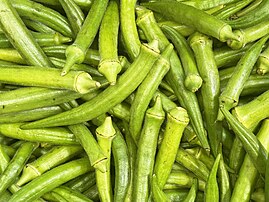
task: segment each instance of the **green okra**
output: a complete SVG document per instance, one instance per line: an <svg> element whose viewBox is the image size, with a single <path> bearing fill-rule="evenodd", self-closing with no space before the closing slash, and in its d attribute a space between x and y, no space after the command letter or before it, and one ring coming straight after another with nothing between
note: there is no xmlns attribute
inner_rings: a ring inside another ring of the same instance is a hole
<svg viewBox="0 0 269 202"><path fill-rule="evenodd" d="M237 105L239 100L239 97L241 93L245 83L250 75L251 72L253 67L256 62L264 44L267 40L269 36L265 36L248 49L247 51L237 64L235 69L231 77L228 82L227 86L221 94L219 98L219 100L220 104L224 106L227 110L229 110ZM221 117L218 118L221 119Z"/></svg>
<svg viewBox="0 0 269 202"><path fill-rule="evenodd" d="M99 199L99 195L96 183L95 185L94 185L87 190L83 192L84 196L85 194L86 196L94 201L100 200Z"/></svg>
<svg viewBox="0 0 269 202"><path fill-rule="evenodd" d="M195 202L196 200L198 188L198 180L196 179L194 179L193 183L190 190L189 191L188 195L186 197L183 202Z"/></svg>
<svg viewBox="0 0 269 202"><path fill-rule="evenodd" d="M269 190L268 192L269 189L269 185L268 187L269 183L268 184L269 176L269 158L268 158L266 166L266 170L265 181L265 201L269 200Z"/></svg>
<svg viewBox="0 0 269 202"><path fill-rule="evenodd" d="M86 190L95 184L96 184L95 173L95 171L91 171L74 179L68 182L63 185L66 186L74 190L76 190L82 193L82 192Z"/></svg>
<svg viewBox="0 0 269 202"><path fill-rule="evenodd" d="M214 16L210 15L203 11L188 5L186 5L180 2L173 1L155 2L143 3L142 5L156 12L161 14L168 19L173 20L181 24L185 24L186 25L192 27L198 31L207 35L212 36L223 42L227 41L229 39L233 39L237 40L238 38L232 31L232 29L230 25L223 21L218 19Z"/></svg>
<svg viewBox="0 0 269 202"><path fill-rule="evenodd" d="M100 61L98 68L99 72L103 74L107 79L110 83L110 85L114 85L116 83L118 72L119 74L122 69L122 67L119 60L118 59L118 50L117 46L118 40L119 18L119 11L118 6L116 1L113 0L109 2L109 3L101 23L99 33L99 51L101 60Z"/></svg>
<svg viewBox="0 0 269 202"><path fill-rule="evenodd" d="M190 1L186 1L181 2L184 3L184 4L192 6L198 9L203 10L214 9L216 7L223 6L221 5L226 4L236 1L234 0L225 0L213 1L207 2L192 0L188 0Z"/></svg>
<svg viewBox="0 0 269 202"><path fill-rule="evenodd" d="M31 86L43 87L52 88L72 90L82 94L88 93L90 89L100 87L100 83L93 80L91 76L87 73L82 71L72 71L64 77L60 76L61 70L55 68L32 66L4 66L6 67L1 67L0 80L3 83L14 84L18 85Z"/></svg>
<svg viewBox="0 0 269 202"><path fill-rule="evenodd" d="M113 115L113 116L125 121L129 122L130 116L130 108L129 104L128 104L124 102L123 102L121 103L120 103L116 105L110 110L109 109L109 114Z"/></svg>
<svg viewBox="0 0 269 202"><path fill-rule="evenodd" d="M201 77L198 72L197 67L193 53L190 47L184 37L178 33L175 29L168 27L170 26L163 25L161 28L169 39L172 40L173 43L180 57L186 78L185 79L184 84L189 91L196 92L201 86L203 81Z"/></svg>
<svg viewBox="0 0 269 202"><path fill-rule="evenodd" d="M2 174L8 165L8 164L10 160L10 158L4 148L3 145L0 145L0 174Z"/></svg>
<svg viewBox="0 0 269 202"><path fill-rule="evenodd" d="M194 29L191 28L185 25L179 24L173 21L160 21L162 22L158 22L158 24L160 27L167 26L172 28L182 35L182 36L186 37L192 34L193 32L194 34Z"/></svg>
<svg viewBox="0 0 269 202"><path fill-rule="evenodd" d="M10 186L14 183L16 179L19 175L24 166L30 157L32 153L39 145L38 143L28 142L24 142L18 149L8 165L7 166L3 173L0 176L0 181L1 183L0 188L0 192L1 194Z"/></svg>
<svg viewBox="0 0 269 202"><path fill-rule="evenodd" d="M41 142L59 145L74 145L78 144L78 142L75 138L74 134L73 134L65 128L56 127L47 129L36 129L24 130L20 128L22 124L23 123L13 123L9 124L0 124L0 132L5 136L10 137L16 139L27 140L25 141Z"/></svg>
<svg viewBox="0 0 269 202"><path fill-rule="evenodd" d="M269 72L269 46L267 46L264 51L260 54L256 64L257 73L263 75Z"/></svg>
<svg viewBox="0 0 269 202"><path fill-rule="evenodd" d="M59 1L65 12L68 20L70 22L70 26L71 28L73 37L76 37L77 35L77 34L81 28L83 23L85 19L84 14L80 7L72 0L59 0Z"/></svg>
<svg viewBox="0 0 269 202"><path fill-rule="evenodd" d="M219 109L219 104L220 86L219 75L216 63L214 58L212 44L212 40L205 35L197 32L190 36L189 40L190 46L194 53L196 59L197 65L198 70L203 81L201 88L202 103L203 105L206 128L209 140L210 146L214 156L216 156L218 152L218 148L220 141L220 135L221 129L220 124L217 120L218 113Z"/></svg>
<svg viewBox="0 0 269 202"><path fill-rule="evenodd" d="M26 164L26 165L23 170L22 174L18 181L17 180L16 185L21 186L41 175L45 172L71 159L75 156L82 152L84 150L79 146L59 146L54 148L34 161L30 163Z"/></svg>
<svg viewBox="0 0 269 202"><path fill-rule="evenodd" d="M43 119L37 122L28 123L28 127L34 127L32 128L41 127L48 127L54 125L69 125L83 122L84 121L90 120L106 112L112 108L112 107L121 102L125 99L134 91L147 75L155 61L158 59L159 55L157 47L157 40L147 46L142 44L140 54L128 69L121 76L116 84L108 87L97 96L87 102L84 103L77 107L70 110L51 117L47 119Z"/></svg>
<svg viewBox="0 0 269 202"><path fill-rule="evenodd" d="M97 1L94 1L88 14L79 32L78 33L76 38L73 44L67 47L65 54L66 56L66 62L65 66L62 71L61 75L63 76L67 74L70 69L74 64L83 62L85 58L85 53L92 43L96 35L107 6L108 4L108 0L101 0Z"/></svg>
<svg viewBox="0 0 269 202"><path fill-rule="evenodd" d="M135 97L131 105L130 112L130 120L129 125L130 131L135 142L138 143L141 130L143 123L144 116L151 99L152 98L160 83L168 71L170 67L170 63L169 61L172 50L173 52L173 48L172 44L171 44L166 47L165 51L163 51L160 57L154 64L151 70L140 85L137 90L135 94Z"/></svg>
<svg viewBox="0 0 269 202"><path fill-rule="evenodd" d="M102 201L112 201L112 187L111 183L110 166L110 161L111 149L112 141L115 136L116 132L113 126L111 117L106 117L106 118L103 124L99 126L96 130L96 132L98 143L107 158L107 160L105 160L105 169L103 172L99 170L96 170L96 182L99 194L100 197Z"/></svg>
<svg viewBox="0 0 269 202"><path fill-rule="evenodd" d="M22 17L22 19L25 25L30 29L36 32L45 33L55 33L56 31L44 24L38 21L36 21Z"/></svg>
<svg viewBox="0 0 269 202"><path fill-rule="evenodd" d="M208 177L206 184L205 190L205 194L204 198L205 202L218 201L219 201L219 189L217 179L217 173L221 156L221 154L218 154L216 158L213 166Z"/></svg>
<svg viewBox="0 0 269 202"><path fill-rule="evenodd" d="M152 178L152 186L151 184L152 190L151 189L152 193L152 194L154 201L159 202L168 202L170 201L164 192L160 188L157 181L156 175L153 175Z"/></svg>
<svg viewBox="0 0 269 202"><path fill-rule="evenodd" d="M75 201L88 202L92 202L92 200L88 198L83 194L77 191L73 190L70 188L64 186L60 186L58 187L54 189L53 189L52 193L55 193L59 195L65 199L67 201Z"/></svg>
<svg viewBox="0 0 269 202"><path fill-rule="evenodd" d="M29 65L46 66L52 66L51 62L49 60L43 51L30 33L30 32L26 27L18 14L16 9L12 6L10 1L4 0L6 1L1 1L0 7L3 12L0 12L0 26L4 31L9 40L12 44L20 53Z"/></svg>
<svg viewBox="0 0 269 202"><path fill-rule="evenodd" d="M92 168L87 158L82 158L80 159L74 160L56 167L40 176L35 179L24 186L17 192L13 194L10 200L12 202L23 202L21 201L29 202L39 198L40 197L45 193L50 191L62 184L72 179L85 173L90 171Z"/></svg>
<svg viewBox="0 0 269 202"><path fill-rule="evenodd" d="M186 126L188 125L189 121L188 115L185 109L180 107L176 107L169 112L167 116L168 119L164 133L164 137L162 141L161 145L158 151L154 168L154 174L156 174L157 180L159 185L161 189L163 188L166 182L170 172L171 172L172 166L176 158L177 151L179 146L182 135L183 132ZM169 151L169 153L166 152Z"/></svg>
<svg viewBox="0 0 269 202"><path fill-rule="evenodd" d="M173 51L170 58L170 69L166 75L165 79L172 88L178 100L182 106L186 108L190 117L191 123L202 145L206 150L210 150L208 142L203 124L202 117L200 109L196 95L192 92L186 89L184 85L185 75L184 77L184 72L182 68L181 63L175 51ZM141 7L137 7L137 15L138 13L137 25L142 29L146 36L148 41L157 40L159 41L160 49L163 50L169 43L168 39L165 36L158 25L151 11Z"/></svg>
<svg viewBox="0 0 269 202"><path fill-rule="evenodd" d="M247 128L229 112L226 108L221 106L220 108L225 118L233 130L236 135L237 139L238 137L242 143L243 146L247 153L250 157L252 159L253 163L260 174L264 175L265 173L266 161L268 157L267 152L264 147L254 134Z"/></svg>
<svg viewBox="0 0 269 202"><path fill-rule="evenodd" d="M132 194L135 201L147 201L150 194L150 188L152 181L151 177L153 172L154 165L154 161L157 147L157 142L160 129L165 117L165 113L162 108L161 98L157 96L154 106L146 111L145 119L138 144L137 152L137 156L134 173L134 185Z"/></svg>

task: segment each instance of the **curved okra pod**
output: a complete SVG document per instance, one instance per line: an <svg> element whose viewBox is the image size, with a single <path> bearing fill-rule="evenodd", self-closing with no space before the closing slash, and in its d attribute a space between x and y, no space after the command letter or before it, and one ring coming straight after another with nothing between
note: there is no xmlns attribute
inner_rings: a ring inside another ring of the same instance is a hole
<svg viewBox="0 0 269 202"><path fill-rule="evenodd" d="M170 57L170 69L166 75L165 79L174 91L178 100L182 106L186 107L191 120L191 123L202 145L206 150L210 150L208 142L203 124L202 117L198 103L197 97L194 93L190 91L185 88L184 83L185 78L183 69L182 68L181 63L175 51L173 51ZM157 40L159 41L160 49L164 50L169 43L168 39L165 36L158 25L154 18L153 13L149 10L139 7L137 9L138 18L137 21L137 25L142 29L146 36L148 41Z"/></svg>
<svg viewBox="0 0 269 202"><path fill-rule="evenodd" d="M161 27L166 26L167 28L167 26L174 29L175 30L183 36L186 37L192 34L193 32L194 34L194 29L189 27L185 25L179 24L173 21L162 21L157 24Z"/></svg>
<svg viewBox="0 0 269 202"><path fill-rule="evenodd" d="M168 19L171 19L181 24L184 24L188 26L192 27L198 31L205 34L216 38L223 42L227 41L229 39L233 39L237 40L239 38L232 32L232 28L228 24L221 20L211 15L210 15L203 11L188 5L186 5L180 2L174 1L165 1L161 2L155 2L143 3L142 5L156 12L161 14Z"/></svg>
<svg viewBox="0 0 269 202"><path fill-rule="evenodd" d="M172 50L173 52L173 47L170 43L162 53L160 57L154 64L151 70L140 85L136 91L134 100L133 101L131 105L130 112L130 119L129 126L131 134L135 142L138 143L141 130L143 123L144 116L148 106L154 94L161 82L161 81L164 77L168 71L170 67L170 57Z"/></svg>
<svg viewBox="0 0 269 202"><path fill-rule="evenodd" d="M0 176L0 192L1 194L10 186L14 183L16 179L19 175L24 166L30 157L32 153L38 146L38 144L37 143L29 142L24 142L18 149L8 165L7 166L3 173Z"/></svg>
<svg viewBox="0 0 269 202"><path fill-rule="evenodd" d="M235 107L233 111L232 112L233 114L245 127L250 129L253 130L257 125L260 121L268 117L269 115L269 91L267 91L265 92L246 104Z"/></svg>
<svg viewBox="0 0 269 202"><path fill-rule="evenodd" d="M231 77L228 82L227 86L221 94L219 98L220 103L225 109L229 110L237 105L239 100L239 97L241 93L245 83L250 75L254 65L256 62L264 44L267 40L269 36L269 35L264 37L257 42L248 49L247 51L237 64L233 73ZM218 115L220 115L219 119L222 119L221 114Z"/></svg>
<svg viewBox="0 0 269 202"><path fill-rule="evenodd" d="M177 151L179 146L183 131L188 124L189 120L187 112L184 108L178 107L177 107L173 109L168 113L168 118L164 133L164 137L161 144L157 154L156 160L154 168L154 174L156 174L157 180L159 185L161 189L163 188L166 182L170 172L171 172L172 166L176 158Z"/></svg>
<svg viewBox="0 0 269 202"><path fill-rule="evenodd" d="M83 194L77 191L73 190L70 188L64 186L60 186L52 190L52 193L55 193L59 195L67 201L73 201L88 202L92 202L92 200L87 197Z"/></svg>
<svg viewBox="0 0 269 202"><path fill-rule="evenodd" d="M170 27L163 25L161 28L169 39L171 40L177 51L180 57L186 78L185 79L184 84L189 91L196 92L201 86L203 81L201 77L198 72L194 56L192 51L185 38L177 32L177 31Z"/></svg>
<svg viewBox="0 0 269 202"><path fill-rule="evenodd" d="M27 185L23 186L19 191L13 194L10 200L10 202L29 202L39 198L40 197L45 193L48 192L70 180L85 173L90 171L92 168L87 158L82 158L80 159L71 161L67 163L61 165L48 171L27 184Z"/></svg>
<svg viewBox="0 0 269 202"><path fill-rule="evenodd" d="M67 161L71 159L75 156L82 152L83 149L79 146L59 146L54 148L34 161L30 163L26 164L26 165L23 170L22 174L18 181L17 180L16 185L21 186L41 175L45 172Z"/></svg>
<svg viewBox="0 0 269 202"><path fill-rule="evenodd" d="M186 198L185 198L183 202L195 202L196 200L198 188L198 180L196 179L194 179L191 189L190 189L188 194Z"/></svg>
<svg viewBox="0 0 269 202"><path fill-rule="evenodd" d="M33 86L63 89L72 90L82 94L88 93L92 88L98 88L101 84L98 82L93 80L91 76L87 73L82 71L72 71L64 77L60 76L61 70L55 68L32 66L3 66L0 70L0 81L3 83L14 84L26 86Z"/></svg>
<svg viewBox="0 0 269 202"><path fill-rule="evenodd" d="M24 87L26 88L21 88L5 92L0 94L0 113L2 114L21 111L34 109L42 107L51 106L53 106L66 102L76 99L84 95L73 91L65 90L60 90L44 88L36 87Z"/></svg>
<svg viewBox="0 0 269 202"><path fill-rule="evenodd" d="M267 21L269 18L268 12L267 12L269 8L269 2L268 0L264 0L255 8L239 18L234 20L226 21L230 26L236 29L245 28L245 27L249 27L263 21Z"/></svg>
<svg viewBox="0 0 269 202"><path fill-rule="evenodd" d="M22 126L25 127L31 128L42 127L48 127L58 125L69 125L83 122L94 118L106 112L110 109L117 104L121 102L125 99L136 89L146 76L150 70L156 60L158 59L159 55L157 47L157 41L155 41L148 45L149 46L143 45L141 46L141 50L139 55L129 68L124 72L118 80L116 84L108 87L94 98L80 105L80 106L54 116L35 122L29 123L28 126Z"/></svg>
<svg viewBox="0 0 269 202"><path fill-rule="evenodd" d="M22 19L25 25L30 29L36 32L43 33L47 33L45 34L51 33L55 33L56 31L44 24L38 21L36 21L25 18L22 17Z"/></svg>
<svg viewBox="0 0 269 202"><path fill-rule="evenodd" d="M24 130L19 127L23 124L21 123L15 123L13 124L0 124L0 131L4 136L9 137L16 139L18 139L35 142L42 142L61 145L74 145L78 144L77 140L75 138L74 134L70 133L67 129L58 127L58 128L40 129L36 129Z"/></svg>
<svg viewBox="0 0 269 202"><path fill-rule="evenodd" d="M269 72L269 46L267 46L265 50L260 54L256 65L257 73L263 75Z"/></svg>
<svg viewBox="0 0 269 202"><path fill-rule="evenodd" d="M85 57L85 53L92 43L96 35L102 19L106 9L107 8L108 0L97 0L99 1L94 1L88 14L79 32L78 33L76 38L73 44L67 47L65 55L66 55L66 64L62 71L61 75L63 76L68 73L68 72L73 65L77 63L81 63L84 61Z"/></svg>
<svg viewBox="0 0 269 202"><path fill-rule="evenodd" d="M217 179L217 173L221 156L221 154L218 154L216 158L213 166L206 183L205 192L205 199L204 197L205 202L219 201L219 189Z"/></svg>
<svg viewBox="0 0 269 202"><path fill-rule="evenodd" d="M235 133L242 143L245 150L252 160L253 163L260 174L264 175L265 173L266 163L268 156L267 157L267 152L264 147L254 134L235 118L226 108L221 106L220 108L225 118Z"/></svg>
<svg viewBox="0 0 269 202"><path fill-rule="evenodd" d="M28 30L19 16L15 8L12 6L10 1L6 0L2 1L1 1L0 5L1 9L0 16L0 26L4 31L9 40L12 44L20 53L29 65L46 66L52 66L52 64L47 57L43 51L37 43L31 34L29 30Z"/></svg>
<svg viewBox="0 0 269 202"><path fill-rule="evenodd" d="M153 175L152 178L152 183L151 188L152 194L154 201L159 202L169 202L172 200L169 200L164 192L160 188L157 181L156 175Z"/></svg>
<svg viewBox="0 0 269 202"><path fill-rule="evenodd" d="M122 201L126 198L129 182L130 184L130 167L129 156L128 152L127 145L118 127L114 124L113 125L114 129L115 128L116 132L115 136L112 142L112 154L114 159L115 169L115 176L114 193L114 197L113 201Z"/></svg>
<svg viewBox="0 0 269 202"><path fill-rule="evenodd" d="M134 185L132 195L133 193L133 200L138 201L147 201L149 197L150 193L150 186L152 182L151 176L152 176L156 151L159 132L162 123L164 122L165 114L162 108L161 98L157 96L154 106L146 111L145 119L143 127L140 138L138 144L137 156L135 168L134 172Z"/></svg>
<svg viewBox="0 0 269 202"><path fill-rule="evenodd" d="M98 67L99 72L103 74L107 79L110 83L110 85L114 85L116 83L118 72L119 74L122 69L122 67L118 59L118 51L117 46L118 40L119 18L119 13L118 6L116 1L112 0L108 4L106 11L102 20L99 32L99 47L100 59L101 57L100 63Z"/></svg>
<svg viewBox="0 0 269 202"><path fill-rule="evenodd" d="M106 118L103 124L96 129L96 132L98 143L103 151L107 158L106 162L105 169L103 172L99 170L96 170L96 182L100 198L103 201L112 201L112 191L111 178L110 169L111 149L112 141L115 136L116 131L115 130L113 126L111 117L106 117Z"/></svg>
<svg viewBox="0 0 269 202"><path fill-rule="evenodd" d="M135 8L137 0L121 0L120 5L120 27L124 43L126 49L128 54L132 61L137 57L140 51L140 49L141 43L139 38L135 20Z"/></svg>
<svg viewBox="0 0 269 202"><path fill-rule="evenodd" d="M13 7L17 10L18 14L22 17L26 17L32 20L38 21L50 27L56 31L64 35L65 36L72 37L72 32L68 23L67 19L58 12L54 10L39 3L29 0L12 0L10 1Z"/></svg>
<svg viewBox="0 0 269 202"><path fill-rule="evenodd" d="M241 202L246 202L250 200L252 191L250 191L255 189L255 185L257 181L259 174L257 170L253 164L252 160L247 154L244 159L243 163L238 174L238 177L235 183L231 199L232 202L238 201L239 198ZM269 120L265 119L262 124L260 129L256 136L261 143L268 152L269 149L269 140L268 136L269 124Z"/></svg>
<svg viewBox="0 0 269 202"><path fill-rule="evenodd" d="M72 0L59 0L59 1L65 12L68 20L70 22L70 26L72 31L72 34L74 38L78 35L77 34L81 28L85 18L84 15L84 14L78 5Z"/></svg>
<svg viewBox="0 0 269 202"><path fill-rule="evenodd" d="M182 165L192 172L200 179L206 181L209 175L209 170L203 162L196 158L191 154L186 151L182 148L180 147L178 150L176 158L176 162L180 163Z"/></svg>
<svg viewBox="0 0 269 202"><path fill-rule="evenodd" d="M221 136L220 135L221 129L220 124L217 120L219 105L220 85L218 69L214 57L212 47L212 40L205 35L197 32L189 37L189 42L191 47L194 52L194 55L196 59L197 65L198 70L203 80L203 83L201 87L201 93L205 119L207 132L209 140L210 146L214 156L218 155L218 149L220 141Z"/></svg>
<svg viewBox="0 0 269 202"><path fill-rule="evenodd" d="M239 40L229 40L227 41L227 45L233 49L240 49L246 45L248 43L253 42L269 34L269 23L268 21L264 21L249 27L248 27L244 29L236 30L233 32L237 35L238 35Z"/></svg>

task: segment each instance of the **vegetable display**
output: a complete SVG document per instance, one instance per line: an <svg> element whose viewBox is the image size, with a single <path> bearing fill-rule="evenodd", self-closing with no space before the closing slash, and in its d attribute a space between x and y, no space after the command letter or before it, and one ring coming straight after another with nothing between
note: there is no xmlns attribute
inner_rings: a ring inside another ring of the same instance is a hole
<svg viewBox="0 0 269 202"><path fill-rule="evenodd" d="M212 0L206 1L190 0L0 0L0 202L169 202L269 202L269 22L269 0Z"/></svg>

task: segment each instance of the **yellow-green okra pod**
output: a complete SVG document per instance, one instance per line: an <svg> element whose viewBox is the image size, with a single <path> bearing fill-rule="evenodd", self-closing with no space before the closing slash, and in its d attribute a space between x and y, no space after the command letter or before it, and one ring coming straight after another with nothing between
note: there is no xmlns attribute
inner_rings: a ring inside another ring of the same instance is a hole
<svg viewBox="0 0 269 202"><path fill-rule="evenodd" d="M99 72L103 74L107 79L110 83L113 86L116 82L118 73L121 71L122 67L119 60L118 59L118 47L117 49L118 41L119 18L119 13L118 6L116 1L113 0L109 2L109 3L103 18L101 24L99 32L99 51L101 59L98 68Z"/></svg>
<svg viewBox="0 0 269 202"><path fill-rule="evenodd" d="M263 75L269 72L269 46L267 46L264 51L260 54L256 64L257 73Z"/></svg>
<svg viewBox="0 0 269 202"><path fill-rule="evenodd" d="M153 107L148 109L146 112L145 118L140 138L138 143L137 156L134 172L134 185L132 195L133 193L133 200L138 201L147 201L149 197L150 193L150 189L152 181L152 176L154 165L154 161L156 152L159 133L160 128L165 118L165 113L162 108L161 98L158 96Z"/></svg>
<svg viewBox="0 0 269 202"><path fill-rule="evenodd" d="M180 107L177 107L168 112L167 119L167 121L164 133L164 137L161 144L157 154L156 160L154 168L154 174L156 174L157 180L159 185L161 189L163 188L167 180L172 168L174 161L175 161L177 152L183 132L185 128L188 124L189 122L189 118L187 113L185 109Z"/></svg>
<svg viewBox="0 0 269 202"><path fill-rule="evenodd" d="M96 181L99 194L100 197L102 201L106 201L108 202L113 200L112 193L111 176L110 169L111 149L112 141L115 136L116 131L115 130L113 126L111 117L106 117L106 118L103 124L96 129L96 132L98 143L103 151L107 158L106 162L105 171L103 172L99 170L96 170Z"/></svg>

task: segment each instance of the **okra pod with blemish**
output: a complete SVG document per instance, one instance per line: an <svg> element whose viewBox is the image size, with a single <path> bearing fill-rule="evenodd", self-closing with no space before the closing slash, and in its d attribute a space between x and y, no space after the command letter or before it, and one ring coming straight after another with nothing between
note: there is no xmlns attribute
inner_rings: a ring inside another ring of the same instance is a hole
<svg viewBox="0 0 269 202"><path fill-rule="evenodd" d="M154 64L151 70L143 81L138 88L135 94L135 97L131 105L130 112L130 119L129 126L132 136L136 143L139 141L139 135L141 131L142 126L145 112L155 91L156 91L161 81L164 77L168 71L170 67L170 63L169 61L171 53L173 49L173 47L170 43L162 53L160 57Z"/></svg>
<svg viewBox="0 0 269 202"><path fill-rule="evenodd" d="M133 194L133 199L136 201L147 201L150 194L150 188L152 181L151 177L153 172L154 165L154 161L157 147L157 142L160 128L165 118L165 114L162 108L161 98L157 96L154 106L146 111L145 119L141 133L138 143L137 157L135 166Z"/></svg>
<svg viewBox="0 0 269 202"><path fill-rule="evenodd" d="M87 102L86 102L75 108L66 112L51 117L47 119L43 119L35 123L33 122L28 124L33 125L30 127L40 127L56 125L68 125L73 124L80 123L84 121L90 120L106 112L110 109L117 104L121 102L125 99L134 91L147 75L154 63L159 57L157 46L157 41L154 41L148 45L142 45L141 48L140 54L128 69L121 76L116 84L112 86L111 85L95 97ZM87 110L81 110L80 108L83 108ZM77 113L78 110L81 113ZM39 126L35 124L39 124L41 122ZM65 114L69 114L68 116Z"/></svg>
<svg viewBox="0 0 269 202"><path fill-rule="evenodd" d="M184 84L189 91L196 92L201 86L203 81L201 77L198 72L194 56L192 51L190 47L184 37L179 34L176 30L167 26L163 25L162 29L166 35L173 43L180 57L185 74L186 78L185 79Z"/></svg>
<svg viewBox="0 0 269 202"><path fill-rule="evenodd" d="M33 66L6 66L0 68L1 74L0 81L3 83L14 84L28 86L33 86L53 88L64 89L72 90L83 94L88 92L92 88L96 88L100 86L99 82L92 80L91 76L87 73L82 71L72 71L67 75L65 77L61 77L60 74L61 70L53 68L49 68Z"/></svg>
<svg viewBox="0 0 269 202"><path fill-rule="evenodd" d="M112 86L116 83L118 72L119 74L122 68L122 67L118 59L118 47L117 49L119 22L119 11L118 6L116 1L113 0L109 2L109 3L101 23L99 34L99 47L100 59L101 57L100 63L98 67L99 72L103 74L107 79L110 83Z"/></svg>
<svg viewBox="0 0 269 202"><path fill-rule="evenodd" d="M80 159L74 160L56 167L49 171L38 177L34 180L30 182L22 188L17 192L13 194L10 200L12 202L23 202L21 201L29 202L39 198L40 197L45 193L50 191L62 184L91 170L92 168L87 158L82 158Z"/></svg>
<svg viewBox="0 0 269 202"><path fill-rule="evenodd" d="M43 155L34 161L30 163L26 164L26 165L23 170L22 174L18 181L15 183L19 186L21 186L41 175L45 172L71 159L75 156L79 154L83 149L79 146L58 146L53 149L47 153Z"/></svg>
<svg viewBox="0 0 269 202"><path fill-rule="evenodd" d="M61 145L76 145L79 143L78 142L75 138L74 134L73 134L69 131L67 129L58 127L58 128L41 129L37 129L25 130L19 128L23 124L21 123L15 123L13 124L0 124L0 128L1 134L11 138L18 139L35 142L42 142Z"/></svg>
<svg viewBox="0 0 269 202"><path fill-rule="evenodd" d="M166 2L164 1L162 2L155 2L143 3L142 5L158 13L160 13L168 19L171 19L181 24L184 24L194 28L198 31L207 35L214 37L223 42L227 41L229 39L233 39L237 40L238 38L232 31L231 26L227 23L214 17L215 16L210 15L205 12L191 6L183 4L184 3L174 1L170 1Z"/></svg>
<svg viewBox="0 0 269 202"><path fill-rule="evenodd" d="M96 129L96 132L98 143L107 158L105 161L105 168L103 172L99 171L101 170L96 170L96 181L99 194L102 201L112 201L112 189L111 180L110 169L111 149L112 141L115 136L116 131L115 130L113 126L111 117L106 117L106 118L103 124Z"/></svg>
<svg viewBox="0 0 269 202"><path fill-rule="evenodd" d="M182 134L186 126L188 125L189 121L188 115L185 109L180 107L179 107L172 109L168 114L168 118L164 134L164 137L160 147L158 151L154 168L154 174L156 174L157 180L159 185L161 189L163 188L166 182L170 172L172 168L172 166L176 158L177 150L181 140ZM169 151L169 153L166 152Z"/></svg>
<svg viewBox="0 0 269 202"><path fill-rule="evenodd" d="M166 75L165 80L167 81L174 91L178 100L182 106L186 108L190 117L191 123L202 145L206 150L210 150L204 127L201 114L200 109L196 95L185 88L184 83L185 78L181 63L175 51L173 51L170 58L170 69ZM142 29L146 36L148 41L156 40L156 38L159 42L160 48L162 50L169 44L168 40L162 32L160 28L155 20L152 12L144 8L138 7L137 10L138 17L137 21L137 25Z"/></svg>
<svg viewBox="0 0 269 202"><path fill-rule="evenodd" d="M2 11L0 15L0 26L4 31L9 40L12 44L20 53L29 65L46 66L52 66L51 62L49 60L43 51L37 43L24 24L21 19L17 12L17 11L11 4L11 2L5 0L1 2L0 6Z"/></svg>
<svg viewBox="0 0 269 202"><path fill-rule="evenodd" d="M98 30L100 25L107 6L108 4L108 0L100 0L98 1L94 1L94 2L79 32L78 33L76 38L73 44L67 47L65 54L66 56L66 62L65 66L62 71L61 75L66 75L73 65L77 63L81 63L83 62L85 58L85 54L87 50L92 43Z"/></svg>

